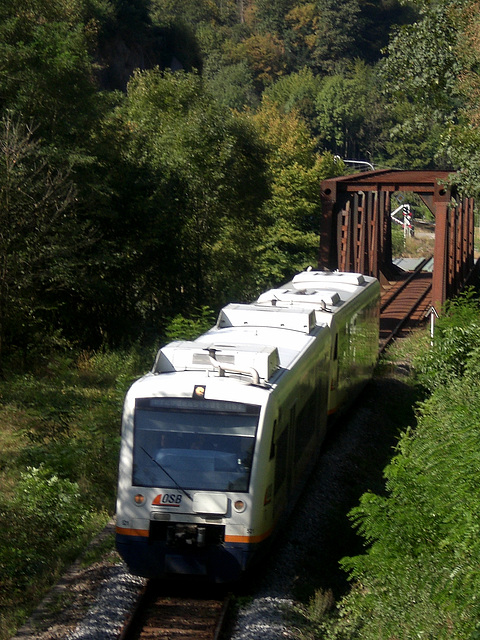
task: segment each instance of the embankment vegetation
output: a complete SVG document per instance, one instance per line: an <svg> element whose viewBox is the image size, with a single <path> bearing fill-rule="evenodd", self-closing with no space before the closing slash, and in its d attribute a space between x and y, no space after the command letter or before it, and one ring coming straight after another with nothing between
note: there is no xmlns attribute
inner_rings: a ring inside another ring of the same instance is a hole
<svg viewBox="0 0 480 640"><path fill-rule="evenodd" d="M433 347L426 332L411 339L409 357L413 375L412 383L424 388L425 398L417 407L417 424L401 435L394 457L384 470L385 492L381 494L365 493L350 515L353 525L364 539L364 554L344 558L341 563L352 579L351 590L335 605L320 592L312 599L307 616L310 622L301 637L336 640L376 640L425 638L471 640L480 636L480 621L478 595L480 584L480 557L478 504L480 497L480 432L478 419L480 402L478 331L480 327L480 300L470 291L448 305L445 315L437 322Z"/></svg>
<svg viewBox="0 0 480 640"><path fill-rule="evenodd" d="M127 353L81 354L73 358L64 354L51 359L46 366L25 372L10 373L0 380L1 417L0 446L0 526L0 638L9 638L44 593L81 551L95 532L105 525L113 513L120 430L120 410L124 393L130 380L142 371L141 357L133 349Z"/></svg>
<svg viewBox="0 0 480 640"><path fill-rule="evenodd" d="M127 350L102 350L95 352L60 350L38 361L28 371L11 369L0 378L0 529L0 639L5 640L10 637L65 569L85 548L90 539L111 519L115 509L115 503L122 406L125 394L132 381L150 369L155 355L155 349L133 345ZM212 311L205 306L191 321L178 314L166 327L163 341L194 338L212 325Z"/></svg>

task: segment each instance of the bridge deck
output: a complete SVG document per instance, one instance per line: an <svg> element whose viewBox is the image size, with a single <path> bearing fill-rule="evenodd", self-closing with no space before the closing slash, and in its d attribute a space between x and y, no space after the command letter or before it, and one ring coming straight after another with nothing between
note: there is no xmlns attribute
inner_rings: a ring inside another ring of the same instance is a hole
<svg viewBox="0 0 480 640"><path fill-rule="evenodd" d="M380 333L380 343L383 349L392 338L406 333L426 320L426 315L432 304L432 273L427 271L407 272L401 273L394 279L390 280L384 285L381 300Z"/></svg>

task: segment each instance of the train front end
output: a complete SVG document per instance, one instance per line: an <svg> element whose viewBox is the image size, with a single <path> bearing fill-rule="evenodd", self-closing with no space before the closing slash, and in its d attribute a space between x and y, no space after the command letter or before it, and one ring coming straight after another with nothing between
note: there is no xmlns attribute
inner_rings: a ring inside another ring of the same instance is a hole
<svg viewBox="0 0 480 640"><path fill-rule="evenodd" d="M200 577L209 581L220 583L238 580L246 569L258 546L268 535L259 521L252 491L255 447L266 390L234 379L206 377L204 372L182 372L146 376L132 386L125 401L117 505L117 548L132 573L150 578L164 578L176 576Z"/></svg>

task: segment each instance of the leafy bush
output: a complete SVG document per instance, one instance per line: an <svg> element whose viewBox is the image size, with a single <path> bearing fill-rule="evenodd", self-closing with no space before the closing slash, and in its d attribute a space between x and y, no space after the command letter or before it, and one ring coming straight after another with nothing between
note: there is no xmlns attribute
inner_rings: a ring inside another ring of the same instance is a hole
<svg viewBox="0 0 480 640"><path fill-rule="evenodd" d="M343 565L359 583L341 607L342 618L333 637L370 639L409 638L415 637L469 639L480 629L480 607L477 599L480 586L480 516L478 512L480 485L478 478L480 439L478 420L480 408L480 384L477 376L467 375L465 381L454 380L450 385L439 388L422 406L417 430L408 432L401 439L397 455L385 471L388 497L364 494L360 506L352 511L352 518L371 547L365 555L343 559Z"/></svg>
<svg viewBox="0 0 480 640"><path fill-rule="evenodd" d="M431 391L447 383L452 379L463 375L470 354L476 347L480 330L480 302L473 289L469 288L455 299L448 301L445 307L445 313L436 321L433 346L417 356L414 361L414 366L417 372L419 382Z"/></svg>
<svg viewBox="0 0 480 640"><path fill-rule="evenodd" d="M404 234L403 229L399 226L392 225L391 235L392 243L392 255L395 257L401 256L405 249L405 238Z"/></svg>
<svg viewBox="0 0 480 640"><path fill-rule="evenodd" d="M21 479L18 485L14 505L20 506L27 518L37 521L41 528L42 547L51 539L54 546L71 536L81 535L90 519L90 514L83 501L78 484L59 477L44 465L37 468L31 467L21 474Z"/></svg>
<svg viewBox="0 0 480 640"><path fill-rule="evenodd" d="M188 318L180 314L171 319L166 328L165 334L168 341L183 340L193 340L213 326L215 319L214 311L209 306L204 306L196 310L196 312L192 317Z"/></svg>
<svg viewBox="0 0 480 640"><path fill-rule="evenodd" d="M0 505L0 525L2 532L0 543L0 606L2 610L5 599L15 597L22 601L29 594L31 599L39 585L45 583L65 559L64 554L66 549L71 560L73 554L78 553L98 523L98 519L83 500L78 484L61 478L44 464L36 468L32 467L23 472L16 487L13 499Z"/></svg>
<svg viewBox="0 0 480 640"><path fill-rule="evenodd" d="M477 424L480 411L480 348L475 346L479 320L478 303L470 292L449 304L446 315L438 323L434 348L417 360L422 382L434 391L418 408L418 424L415 430L408 430L400 439L396 455L385 469L386 495L363 494L359 505L350 514L368 546L366 554L343 559L342 564L355 582L353 589L339 605L333 618L319 625L328 638L339 640L397 640L418 638L472 640L480 638L480 517L478 509L480 498L480 431Z"/></svg>
<svg viewBox="0 0 480 640"><path fill-rule="evenodd" d="M75 558L95 531L102 527L113 512L117 477L121 409L126 389L153 361L151 350L135 348L122 352L81 353L78 357L56 353L41 373L11 374L0 381L0 403L2 415L2 429L0 433L0 526L2 533L0 540L0 639L10 638L40 596L57 577L64 566Z"/></svg>

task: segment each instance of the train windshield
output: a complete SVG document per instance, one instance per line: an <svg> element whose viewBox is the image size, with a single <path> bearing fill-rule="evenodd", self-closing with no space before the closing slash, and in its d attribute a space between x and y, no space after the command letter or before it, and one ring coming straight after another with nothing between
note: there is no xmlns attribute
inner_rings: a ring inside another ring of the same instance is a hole
<svg viewBox="0 0 480 640"><path fill-rule="evenodd" d="M136 400L134 424L133 484L137 486L244 492L248 491L260 407L243 403L182 398L145 398Z"/></svg>

